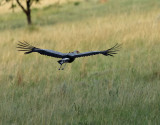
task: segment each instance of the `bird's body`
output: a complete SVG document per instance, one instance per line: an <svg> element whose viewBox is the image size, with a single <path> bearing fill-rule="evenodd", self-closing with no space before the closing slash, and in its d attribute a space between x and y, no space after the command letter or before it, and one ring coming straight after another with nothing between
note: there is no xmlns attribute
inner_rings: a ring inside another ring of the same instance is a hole
<svg viewBox="0 0 160 125"><path fill-rule="evenodd" d="M37 48L33 46L32 46L26 42L20 42L16 45L19 45L16 47L20 50L18 51L25 51L25 54L29 54L33 52L37 52L43 55L49 56L57 58L61 58L62 59L57 62L61 65L59 69L59 70L62 69L63 71L64 67L62 68L61 68L64 63L66 64L67 63L72 63L76 58L88 56L99 54L102 54L106 56L113 56L114 53L115 55L118 50L119 52L119 46L121 46L117 44L111 48L107 50L101 51L94 51L81 53L78 51L71 52L67 53L63 53L51 50Z"/></svg>

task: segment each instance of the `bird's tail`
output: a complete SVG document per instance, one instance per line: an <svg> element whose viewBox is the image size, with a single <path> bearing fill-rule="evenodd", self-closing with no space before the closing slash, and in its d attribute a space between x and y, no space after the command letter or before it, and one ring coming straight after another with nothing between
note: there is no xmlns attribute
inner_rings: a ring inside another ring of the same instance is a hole
<svg viewBox="0 0 160 125"><path fill-rule="evenodd" d="M109 49L104 51L103 52L102 54L106 56L114 56L112 55L117 54L117 50L118 52L121 46L122 45L117 43L116 45Z"/></svg>
<svg viewBox="0 0 160 125"><path fill-rule="evenodd" d="M33 52L35 48L35 47L31 45L24 41L25 42L21 42L19 41L16 48L18 48L18 51L24 51L25 53L23 54L28 54Z"/></svg>

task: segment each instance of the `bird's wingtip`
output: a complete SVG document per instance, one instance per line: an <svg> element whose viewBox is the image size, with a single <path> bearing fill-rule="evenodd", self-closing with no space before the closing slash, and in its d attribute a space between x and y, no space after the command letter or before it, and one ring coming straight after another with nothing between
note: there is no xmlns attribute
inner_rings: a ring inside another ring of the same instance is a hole
<svg viewBox="0 0 160 125"><path fill-rule="evenodd" d="M19 50L17 51L25 51L24 55L25 54L28 54L32 52L34 47L25 41L22 42L20 41L19 40L16 48Z"/></svg>

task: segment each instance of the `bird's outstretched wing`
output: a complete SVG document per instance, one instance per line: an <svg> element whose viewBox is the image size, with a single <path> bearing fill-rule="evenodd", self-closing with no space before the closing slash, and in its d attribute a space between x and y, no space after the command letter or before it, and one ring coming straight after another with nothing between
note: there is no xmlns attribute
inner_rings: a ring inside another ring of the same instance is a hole
<svg viewBox="0 0 160 125"><path fill-rule="evenodd" d="M120 46L117 42L117 44L111 48L107 50L101 51L94 51L81 53L75 54L72 56L75 58L87 56L90 56L98 54L102 54L106 56L113 56L115 53L116 55L118 50L119 52Z"/></svg>
<svg viewBox="0 0 160 125"><path fill-rule="evenodd" d="M19 43L17 45L18 51L24 51L25 53L23 54L28 54L33 52L37 52L43 55L54 57L59 58L63 58L67 55L64 53L63 53L51 50L37 48L31 45L24 41L25 42L20 42L19 40Z"/></svg>

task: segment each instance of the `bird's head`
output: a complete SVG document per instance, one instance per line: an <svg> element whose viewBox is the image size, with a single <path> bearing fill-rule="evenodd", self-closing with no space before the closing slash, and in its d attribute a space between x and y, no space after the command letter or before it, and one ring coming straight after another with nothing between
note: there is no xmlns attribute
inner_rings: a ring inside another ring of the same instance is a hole
<svg viewBox="0 0 160 125"><path fill-rule="evenodd" d="M80 53L77 49L76 51L72 52L76 54Z"/></svg>

